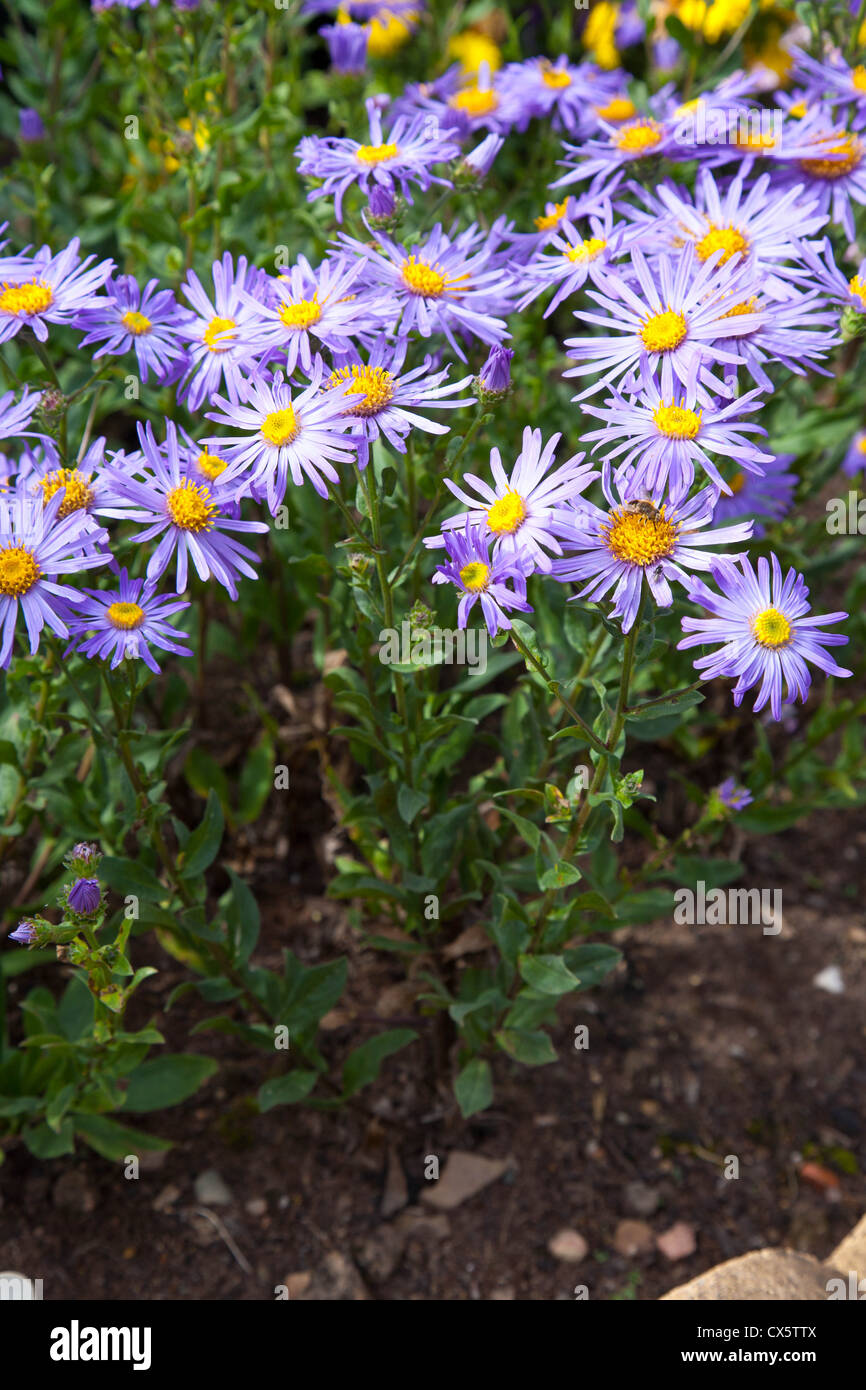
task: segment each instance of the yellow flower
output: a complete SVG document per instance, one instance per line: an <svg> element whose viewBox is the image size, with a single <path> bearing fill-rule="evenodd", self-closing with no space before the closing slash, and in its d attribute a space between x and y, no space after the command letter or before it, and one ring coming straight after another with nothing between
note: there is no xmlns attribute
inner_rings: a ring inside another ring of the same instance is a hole
<svg viewBox="0 0 866 1390"><path fill-rule="evenodd" d="M389 56L399 49L411 36L411 28L418 20L418 12L408 11L400 17L383 8L365 27L368 37L368 54L373 58Z"/></svg>
<svg viewBox="0 0 866 1390"><path fill-rule="evenodd" d="M498 70L502 64L502 56L499 47L491 38L475 29L470 28L452 37L448 43L447 56L460 62L463 73L468 76L476 76L480 70L482 63L487 63L491 72Z"/></svg>
<svg viewBox="0 0 866 1390"><path fill-rule="evenodd" d="M595 63L602 69L611 70L619 65L619 56L615 41L615 33L619 12L619 5L606 0L597 0L590 10L583 36L584 45L590 52Z"/></svg>

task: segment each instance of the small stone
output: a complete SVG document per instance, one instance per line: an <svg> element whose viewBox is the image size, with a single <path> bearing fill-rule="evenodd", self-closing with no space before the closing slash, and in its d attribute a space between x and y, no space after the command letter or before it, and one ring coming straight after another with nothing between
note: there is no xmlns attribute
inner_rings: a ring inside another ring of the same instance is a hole
<svg viewBox="0 0 866 1390"><path fill-rule="evenodd" d="M384 1224L355 1249L355 1253L358 1265L367 1277L375 1284L381 1284L391 1276L399 1263L404 1251L408 1235L407 1229L397 1224Z"/></svg>
<svg viewBox="0 0 866 1390"><path fill-rule="evenodd" d="M674 1261L686 1258L694 1253L696 1249L695 1234L693 1228L685 1222L677 1222L665 1232L656 1238L656 1245L659 1250L667 1259Z"/></svg>
<svg viewBox="0 0 866 1390"><path fill-rule="evenodd" d="M438 1181L431 1183L423 1193L421 1201L440 1210L452 1210L501 1177L508 1167L506 1161L489 1159L473 1153L454 1150L448 1157L445 1167Z"/></svg>
<svg viewBox="0 0 866 1390"><path fill-rule="evenodd" d="M326 1256L321 1268L316 1271L308 1286L298 1297L305 1301L367 1301L369 1295L356 1268L348 1258L339 1252L333 1251Z"/></svg>
<svg viewBox="0 0 866 1390"><path fill-rule="evenodd" d="M166 1211L177 1202L181 1195L180 1188L170 1182L161 1191L152 1202L152 1209L158 1212Z"/></svg>
<svg viewBox="0 0 866 1390"><path fill-rule="evenodd" d="M267 1203L265 1199L261 1198L255 1198L248 1200L245 1204L245 1209L252 1217L260 1217L266 1214L267 1210Z"/></svg>
<svg viewBox="0 0 866 1390"><path fill-rule="evenodd" d="M407 1205L409 1199L408 1184L401 1162L399 1153L395 1146L389 1146L385 1185L381 1205L381 1212L383 1217L387 1218L393 1215Z"/></svg>
<svg viewBox="0 0 866 1390"><path fill-rule="evenodd" d="M576 1231L569 1228L563 1228L548 1243L548 1249L555 1258L561 1261L571 1263L578 1263L584 1259L589 1251L588 1242Z"/></svg>
<svg viewBox="0 0 866 1390"><path fill-rule="evenodd" d="M96 1198L83 1173L76 1170L72 1170L60 1175L53 1188L53 1204L59 1209L84 1214L92 1212L96 1206Z"/></svg>
<svg viewBox="0 0 866 1390"><path fill-rule="evenodd" d="M299 1271L289 1274L284 1280L290 1299L299 1297L306 1292L312 1280L312 1274L307 1271Z"/></svg>
<svg viewBox="0 0 866 1390"><path fill-rule="evenodd" d="M613 1248L621 1255L628 1258L638 1255L647 1253L653 1249L654 1243L654 1235L650 1226L644 1221L627 1219L620 1222L617 1227L613 1239Z"/></svg>
<svg viewBox="0 0 866 1390"><path fill-rule="evenodd" d="M832 994L841 995L845 993L845 987L843 978L840 968L836 965L831 965L826 967L813 977L812 982L814 986Z"/></svg>
<svg viewBox="0 0 866 1390"><path fill-rule="evenodd" d="M628 1210L641 1217L652 1216L659 1207L659 1195L657 1191L641 1181L634 1181L627 1184L624 1191L625 1204Z"/></svg>
<svg viewBox="0 0 866 1390"><path fill-rule="evenodd" d="M516 1294L515 1289L511 1286L502 1286L493 1290L490 1295L490 1301L512 1301L516 1299Z"/></svg>
<svg viewBox="0 0 866 1390"><path fill-rule="evenodd" d="M201 1173L195 1180L194 1186L195 1198L202 1205L221 1206L230 1205L233 1200L231 1192L218 1172L214 1169L208 1169Z"/></svg>

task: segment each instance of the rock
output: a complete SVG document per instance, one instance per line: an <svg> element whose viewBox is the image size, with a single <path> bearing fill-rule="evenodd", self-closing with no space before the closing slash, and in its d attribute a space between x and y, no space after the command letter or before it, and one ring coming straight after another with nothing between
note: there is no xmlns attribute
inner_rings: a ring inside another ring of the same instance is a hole
<svg viewBox="0 0 866 1390"><path fill-rule="evenodd" d="M814 986L832 994L841 995L845 992L844 980L840 968L836 965L831 965L826 967L813 977L812 982Z"/></svg>
<svg viewBox="0 0 866 1390"><path fill-rule="evenodd" d="M660 1252L668 1259L672 1261L686 1258L695 1252L696 1248L695 1234L693 1228L685 1222L677 1222L665 1232L656 1238L656 1245Z"/></svg>
<svg viewBox="0 0 866 1390"><path fill-rule="evenodd" d="M168 1150L143 1150L138 1156L140 1172L154 1172L159 1171L164 1167L168 1154Z"/></svg>
<svg viewBox="0 0 866 1390"><path fill-rule="evenodd" d="M506 1161L489 1159L473 1153L455 1150L449 1156L440 1178L423 1192L421 1201L442 1211L452 1210L501 1177L508 1167Z"/></svg>
<svg viewBox="0 0 866 1390"><path fill-rule="evenodd" d="M308 1286L296 1297L301 1301L367 1301L369 1296L359 1273L353 1263L346 1256L334 1250L326 1256L321 1268L314 1272Z"/></svg>
<svg viewBox="0 0 866 1390"><path fill-rule="evenodd" d="M413 1206L402 1212L395 1222L400 1228L405 1230L408 1238L419 1237L439 1240L448 1238L451 1232L451 1227L449 1217L443 1213L433 1215L425 1212L418 1206Z"/></svg>
<svg viewBox="0 0 866 1390"><path fill-rule="evenodd" d="M245 1204L245 1209L252 1217L260 1217L266 1214L267 1210L267 1203L265 1199L261 1198L255 1198L248 1200Z"/></svg>
<svg viewBox="0 0 866 1390"><path fill-rule="evenodd" d="M54 1206L59 1209L81 1214L88 1214L94 1210L97 1204L95 1195L90 1187L84 1174L76 1170L71 1170L61 1175L54 1185L52 1197Z"/></svg>
<svg viewBox="0 0 866 1390"><path fill-rule="evenodd" d="M617 1253L628 1258L648 1253L653 1249L655 1242L654 1234L651 1228L646 1222L638 1220L623 1220L617 1226L612 1243Z"/></svg>
<svg viewBox="0 0 866 1390"><path fill-rule="evenodd" d="M641 1181L634 1181L627 1184L624 1191L624 1201L628 1210L639 1216L644 1217L653 1215L658 1208L660 1199L657 1191Z"/></svg>
<svg viewBox="0 0 866 1390"><path fill-rule="evenodd" d="M299 1298L306 1292L312 1281L312 1274L307 1271L300 1271L289 1274L284 1281L289 1295L289 1299L295 1298Z"/></svg>
<svg viewBox="0 0 866 1390"><path fill-rule="evenodd" d="M180 1188L170 1182L161 1191L152 1202L152 1209L158 1212L167 1211L180 1198L181 1194Z"/></svg>
<svg viewBox="0 0 866 1390"><path fill-rule="evenodd" d="M578 1263L584 1259L589 1252L589 1246L585 1239L575 1230L568 1228L563 1228L548 1243L548 1250L557 1259L563 1262Z"/></svg>
<svg viewBox="0 0 866 1390"><path fill-rule="evenodd" d="M663 1295L663 1300L682 1301L826 1301L828 1280L836 1276L836 1270L820 1264L810 1256L792 1251L761 1249L728 1261Z"/></svg>
<svg viewBox="0 0 866 1390"><path fill-rule="evenodd" d="M195 1179L194 1190L196 1200L203 1206L222 1206L229 1205L234 1201L231 1192L218 1172L214 1169L208 1169L203 1172Z"/></svg>
<svg viewBox="0 0 866 1390"><path fill-rule="evenodd" d="M814 1162L806 1162L800 1166L799 1173L800 1178L814 1188L825 1191L840 1187L840 1180L835 1173L822 1165Z"/></svg>
<svg viewBox="0 0 866 1390"><path fill-rule="evenodd" d="M381 1215L386 1218L392 1216L407 1205L409 1197L407 1180L400 1159L398 1150L393 1145L389 1146L385 1184L381 1206Z"/></svg>
<svg viewBox="0 0 866 1390"><path fill-rule="evenodd" d="M828 1258L827 1263L846 1274L851 1271L856 1273L858 1280L866 1278L866 1215L860 1221L836 1248Z"/></svg>
<svg viewBox="0 0 866 1390"><path fill-rule="evenodd" d="M395 1223L382 1225L359 1245L355 1250L356 1260L362 1271L375 1284L383 1283L392 1275L401 1260L408 1238L408 1228Z"/></svg>
<svg viewBox="0 0 866 1390"><path fill-rule="evenodd" d="M512 1301L516 1299L516 1294L515 1289L511 1286L502 1286L493 1290L490 1295L490 1301Z"/></svg>

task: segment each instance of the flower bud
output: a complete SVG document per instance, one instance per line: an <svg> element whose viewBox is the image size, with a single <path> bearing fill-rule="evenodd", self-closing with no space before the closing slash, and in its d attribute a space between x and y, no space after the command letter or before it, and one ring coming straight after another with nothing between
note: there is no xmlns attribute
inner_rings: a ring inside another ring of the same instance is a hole
<svg viewBox="0 0 866 1390"><path fill-rule="evenodd" d="M502 399L507 393L511 385L510 364L514 354L513 349L493 346L489 355L476 380L476 388L480 401L494 401Z"/></svg>
<svg viewBox="0 0 866 1390"><path fill-rule="evenodd" d="M15 931L9 933L9 940L29 947L35 944L38 938L38 933L36 925L30 919L23 919L18 925Z"/></svg>
<svg viewBox="0 0 866 1390"><path fill-rule="evenodd" d="M341 22L322 28L318 31L328 44L332 68L337 74L352 75L360 75L365 71L367 55L367 32L362 26L351 21Z"/></svg>
<svg viewBox="0 0 866 1390"><path fill-rule="evenodd" d="M45 129L39 112L32 108L21 108L18 113L19 119L19 130L20 140L24 143L32 143L41 141L45 136Z"/></svg>
<svg viewBox="0 0 866 1390"><path fill-rule="evenodd" d="M82 915L90 915L98 911L101 901L101 887L97 878L78 878L70 889L67 900L68 906L72 911Z"/></svg>
<svg viewBox="0 0 866 1390"><path fill-rule="evenodd" d="M863 336L866 332L866 315L858 311L851 305L846 305L842 311L840 319L840 331L843 342L850 342Z"/></svg>

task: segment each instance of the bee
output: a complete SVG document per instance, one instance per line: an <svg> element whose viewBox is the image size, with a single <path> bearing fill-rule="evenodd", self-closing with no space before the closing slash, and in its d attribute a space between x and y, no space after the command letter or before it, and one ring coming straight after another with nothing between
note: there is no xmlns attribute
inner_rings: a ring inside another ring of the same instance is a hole
<svg viewBox="0 0 866 1390"><path fill-rule="evenodd" d="M650 520L655 520L659 515L659 510L650 498L643 498L629 500L624 504L623 511L628 514L639 515Z"/></svg>

